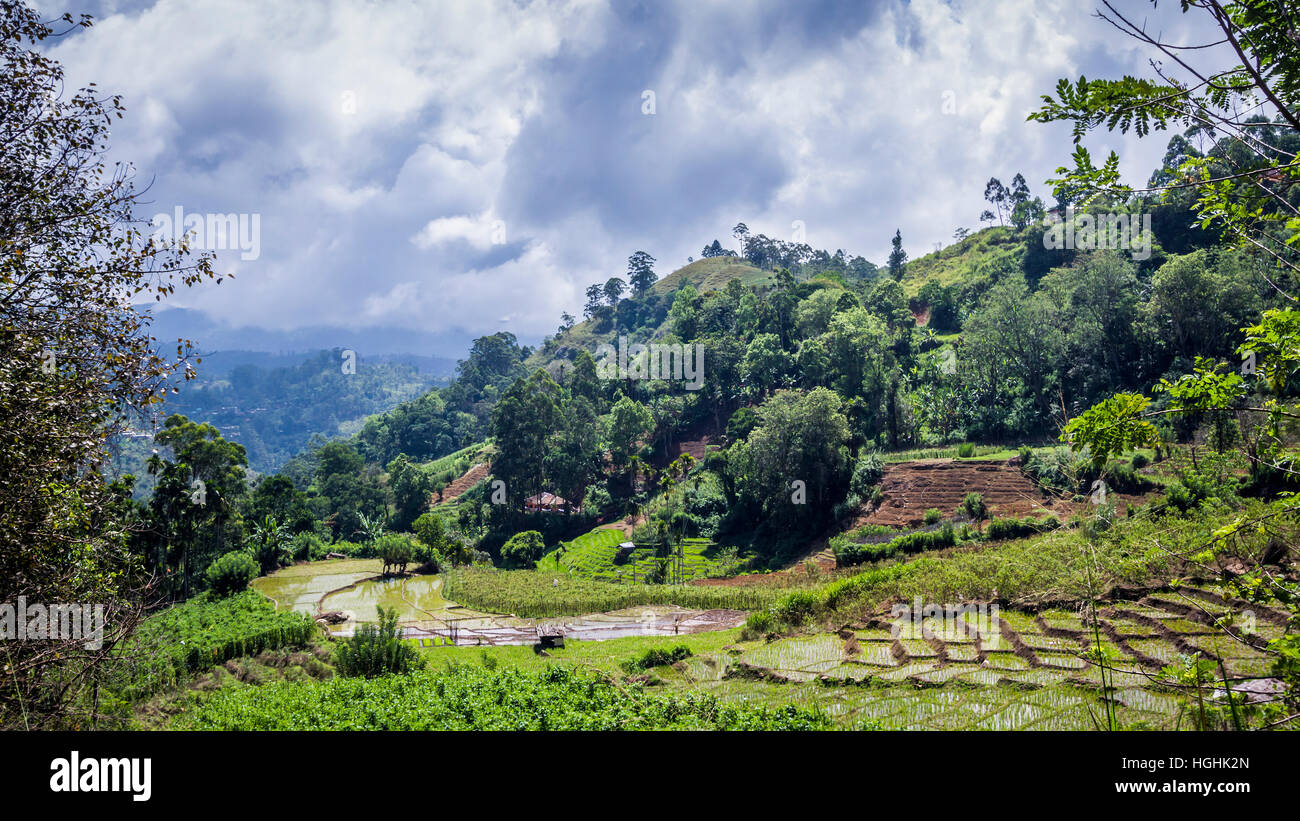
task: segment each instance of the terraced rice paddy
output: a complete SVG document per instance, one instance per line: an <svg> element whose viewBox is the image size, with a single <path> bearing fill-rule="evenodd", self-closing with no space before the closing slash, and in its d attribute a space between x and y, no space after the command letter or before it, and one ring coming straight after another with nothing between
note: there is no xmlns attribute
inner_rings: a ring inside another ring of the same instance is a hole
<svg viewBox="0 0 1300 821"><path fill-rule="evenodd" d="M640 583L657 568L658 561L651 547L638 547L628 556L620 558L619 545L628 541L629 537L620 529L602 527L593 530L561 546L545 556L538 564L539 569L561 571L591 579L612 582ZM723 561L721 548L708 539L688 538L682 541L680 558L675 559L680 581L686 582L726 573L733 570L734 562Z"/></svg>
<svg viewBox="0 0 1300 821"><path fill-rule="evenodd" d="M734 644L727 653L675 667L682 680L722 696L752 703L817 703L850 727L870 722L900 729L1091 729L1103 714L1101 673L1088 658L1095 637L1089 619L1065 610L1036 613L1002 612L993 632L988 621L974 634L937 630L943 621L904 622L905 630L892 630L885 620L847 626L837 633ZM1120 724L1171 729L1177 724L1181 696L1157 681L1160 668L1196 651L1216 661L1221 658L1232 682L1267 673L1269 661L1257 648L1282 630L1279 613L1258 610L1258 635L1246 644L1214 631L1207 620L1230 610L1225 604L1209 602L1206 591L1185 588L1103 608L1098 616L1103 645L1115 658L1107 676ZM1209 605L1203 616L1187 616L1200 611L1199 602Z"/></svg>

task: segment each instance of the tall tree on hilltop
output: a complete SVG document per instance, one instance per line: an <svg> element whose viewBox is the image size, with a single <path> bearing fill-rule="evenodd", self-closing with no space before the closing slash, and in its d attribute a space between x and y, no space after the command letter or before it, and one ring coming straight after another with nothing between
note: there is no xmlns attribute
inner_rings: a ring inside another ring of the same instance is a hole
<svg viewBox="0 0 1300 821"><path fill-rule="evenodd" d="M658 278L653 269L655 258L643 251L636 251L628 259L628 279L634 295L638 296L648 291Z"/></svg>
<svg viewBox="0 0 1300 821"><path fill-rule="evenodd" d="M896 234L891 241L892 250L888 258L888 267L891 277L896 281L900 281L903 276L908 256L902 247L901 230L896 230Z"/></svg>

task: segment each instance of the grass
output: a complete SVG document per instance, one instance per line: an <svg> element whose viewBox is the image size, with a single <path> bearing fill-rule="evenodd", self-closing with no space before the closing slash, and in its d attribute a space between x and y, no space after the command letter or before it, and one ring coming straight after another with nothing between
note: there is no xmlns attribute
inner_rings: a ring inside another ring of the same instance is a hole
<svg viewBox="0 0 1300 821"><path fill-rule="evenodd" d="M960 444L882 453L882 459L888 463L896 463L927 459L954 459L959 458ZM1004 461L1018 455L1018 449L996 445L974 445L974 456L961 458L968 461Z"/></svg>
<svg viewBox="0 0 1300 821"><path fill-rule="evenodd" d="M606 612L637 606L675 604L686 608L753 610L765 608L774 602L785 592L798 586L798 579L792 575L790 587L760 586L721 586L614 584L573 575L534 570L506 571L464 566L446 574L442 595L450 600L477 610L534 618Z"/></svg>
<svg viewBox="0 0 1300 821"><path fill-rule="evenodd" d="M442 474L449 470L455 471L458 477L471 467L477 462L487 461L491 447L489 442L479 442L421 465L427 470L435 474Z"/></svg>

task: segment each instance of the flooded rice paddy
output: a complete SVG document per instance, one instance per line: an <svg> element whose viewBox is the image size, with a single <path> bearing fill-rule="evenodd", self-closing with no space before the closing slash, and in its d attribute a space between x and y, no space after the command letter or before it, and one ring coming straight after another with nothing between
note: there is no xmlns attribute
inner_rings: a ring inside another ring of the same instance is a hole
<svg viewBox="0 0 1300 821"><path fill-rule="evenodd" d="M472 611L442 597L442 578L432 574L379 579L380 560L337 560L290 567L254 581L254 587L282 609L299 611L314 617L331 612L343 613L347 620L327 626L334 636L352 636L358 623L377 622L377 608L396 610L404 636L426 645L530 645L536 643L538 625L561 625L567 640L603 640L637 636L672 636L738 627L747 614L737 610L692 610L669 605L641 606L612 612L543 620Z"/></svg>

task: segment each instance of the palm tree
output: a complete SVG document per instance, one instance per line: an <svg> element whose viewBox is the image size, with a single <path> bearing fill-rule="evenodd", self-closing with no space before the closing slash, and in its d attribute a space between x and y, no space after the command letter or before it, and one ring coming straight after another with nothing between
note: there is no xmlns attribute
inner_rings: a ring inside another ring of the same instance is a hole
<svg viewBox="0 0 1300 821"><path fill-rule="evenodd" d="M385 527L381 516L369 517L363 511L357 515L360 521L360 526L354 533L361 535L363 543L369 544L375 541L385 534Z"/></svg>
<svg viewBox="0 0 1300 821"><path fill-rule="evenodd" d="M292 561L291 543L287 527L278 523L274 517L268 514L260 521L254 523L252 531L246 541L245 546L259 562L263 573L271 572L279 566Z"/></svg>

